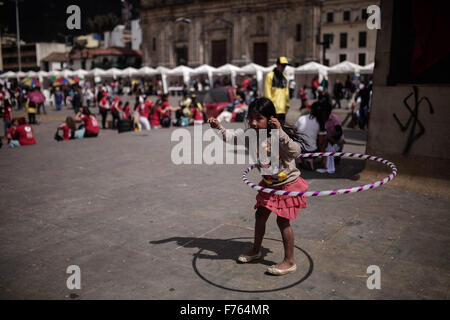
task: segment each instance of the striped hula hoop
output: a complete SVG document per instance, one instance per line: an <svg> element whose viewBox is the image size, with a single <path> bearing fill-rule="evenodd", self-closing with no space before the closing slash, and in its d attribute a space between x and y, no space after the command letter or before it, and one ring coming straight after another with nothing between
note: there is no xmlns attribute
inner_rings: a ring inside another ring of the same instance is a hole
<svg viewBox="0 0 450 320"><path fill-rule="evenodd" d="M345 194L354 193L371 189L376 188L392 180L397 174L397 167L391 162L378 157L368 155L352 153L321 152L323 153L308 153L300 154L299 158L304 158L324 156L331 156L342 157L357 158L363 160L371 160L383 163L392 169L392 173L387 177L381 180L368 184L346 189L342 189L322 191L295 192L291 191L285 191L261 187L247 180L247 174L256 167L256 165L252 165L245 170L242 176L243 182L253 189L264 192L278 195L297 196L309 197L318 196L326 196L340 194Z"/></svg>

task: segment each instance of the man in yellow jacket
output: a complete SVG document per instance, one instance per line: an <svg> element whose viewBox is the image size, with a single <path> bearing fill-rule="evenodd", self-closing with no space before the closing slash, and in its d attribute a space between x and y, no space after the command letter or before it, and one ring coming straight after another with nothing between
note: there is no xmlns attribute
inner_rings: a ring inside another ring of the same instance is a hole
<svg viewBox="0 0 450 320"><path fill-rule="evenodd" d="M286 77L283 73L288 63L287 57L279 57L277 60L276 67L274 70L267 74L265 81L264 95L272 101L275 107L278 119L281 123L285 123L286 114L290 106L289 95L289 90L288 81Z"/></svg>

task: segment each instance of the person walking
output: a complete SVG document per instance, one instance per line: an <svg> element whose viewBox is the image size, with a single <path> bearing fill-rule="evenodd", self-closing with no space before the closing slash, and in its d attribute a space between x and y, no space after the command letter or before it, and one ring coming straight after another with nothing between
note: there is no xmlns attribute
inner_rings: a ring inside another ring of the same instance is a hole
<svg viewBox="0 0 450 320"><path fill-rule="evenodd" d="M290 99L288 81L286 77L283 73L285 69L288 64L287 58L282 56L277 59L276 67L274 68L272 72L268 73L265 80L265 86L264 95L272 101L275 107L276 111L277 118L280 122L280 123L284 124L287 112L290 106Z"/></svg>

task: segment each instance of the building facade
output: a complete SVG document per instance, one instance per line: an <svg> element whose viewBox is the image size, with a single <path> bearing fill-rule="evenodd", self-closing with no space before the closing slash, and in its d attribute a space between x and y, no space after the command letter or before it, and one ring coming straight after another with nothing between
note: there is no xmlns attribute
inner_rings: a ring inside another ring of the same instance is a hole
<svg viewBox="0 0 450 320"><path fill-rule="evenodd" d="M357 63L367 64L373 61L375 49L376 31L368 30L361 16L362 11L375 2L351 0L234 0L224 1L194 0L141 0L141 16L143 61L144 65L173 67L182 64L194 67L204 64L218 66L229 63L241 66L252 62L265 66L274 64L278 56L286 56L294 66L311 61L327 62L334 65L342 58ZM326 51L326 61L323 61L323 37L334 33L334 41ZM340 34L346 34L348 45L344 48L340 48L339 41ZM326 19L331 11L335 18L332 23Z"/></svg>
<svg viewBox="0 0 450 320"><path fill-rule="evenodd" d="M377 29L372 30L368 29L366 24L367 18L367 7L371 5L379 5L379 1L328 0L323 2L321 13L321 25L320 32L321 41L326 43L329 38L329 44L327 47L324 61L322 53L320 60L322 64L329 65L334 65L346 60L362 65L366 65L374 61L376 45L376 41Z"/></svg>
<svg viewBox="0 0 450 320"><path fill-rule="evenodd" d="M22 43L20 47L21 57L21 65L22 71L40 71L41 60L48 56L50 53L57 52L63 53L67 51L66 45L61 43ZM8 45L3 45L2 48L3 70L8 71L19 71L19 62L18 56L19 56L16 43L15 42Z"/></svg>
<svg viewBox="0 0 450 320"><path fill-rule="evenodd" d="M203 64L218 66L228 63L242 65L252 62L265 66L273 64L280 55L287 56L294 65L317 59L321 51L315 40L320 22L321 1L307 0L284 0L279 1L257 0L243 0L219 1L197 0L177 1L141 0L141 16L143 61L145 65L173 67L182 64L194 67Z"/></svg>

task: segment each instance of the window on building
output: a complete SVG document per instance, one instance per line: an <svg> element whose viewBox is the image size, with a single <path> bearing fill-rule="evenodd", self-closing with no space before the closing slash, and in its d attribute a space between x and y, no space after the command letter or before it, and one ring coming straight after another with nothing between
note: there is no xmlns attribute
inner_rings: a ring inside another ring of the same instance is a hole
<svg viewBox="0 0 450 320"><path fill-rule="evenodd" d="M344 49L347 48L347 33L340 33L340 48Z"/></svg>
<svg viewBox="0 0 450 320"><path fill-rule="evenodd" d="M325 59L324 61L324 65L327 66L331 65L330 64L330 60L329 59Z"/></svg>
<svg viewBox="0 0 450 320"><path fill-rule="evenodd" d="M298 42L302 41L302 26L301 24L297 24L296 27L296 41Z"/></svg>
<svg viewBox="0 0 450 320"><path fill-rule="evenodd" d="M152 41L152 50L155 51L156 51L156 38L153 38Z"/></svg>
<svg viewBox="0 0 450 320"><path fill-rule="evenodd" d="M326 49L329 49L330 48L330 44L334 43L333 42L333 34L324 34L323 37L323 42L327 43L326 44Z"/></svg>
<svg viewBox="0 0 450 320"><path fill-rule="evenodd" d="M329 12L328 14L327 12L327 21L328 23L332 23L334 20L334 16L333 12Z"/></svg>
<svg viewBox="0 0 450 320"><path fill-rule="evenodd" d="M359 32L359 47L361 48L365 48L367 44L367 32Z"/></svg>
<svg viewBox="0 0 450 320"><path fill-rule="evenodd" d="M257 34L261 35L265 34L265 21L264 17L260 16L258 16L256 20L256 30Z"/></svg>
<svg viewBox="0 0 450 320"><path fill-rule="evenodd" d="M340 54L339 57L339 62L343 62L343 61L347 60L347 55L345 54Z"/></svg>
<svg viewBox="0 0 450 320"><path fill-rule="evenodd" d="M368 17L367 10L365 7L363 10L362 8L361 14L362 20L367 20Z"/></svg>
<svg viewBox="0 0 450 320"><path fill-rule="evenodd" d="M360 53L358 56L358 64L362 66L365 66L366 64L366 54L364 53Z"/></svg>
<svg viewBox="0 0 450 320"><path fill-rule="evenodd" d="M346 10L348 11L344 11L343 16L343 20L346 21L350 21L350 11Z"/></svg>

